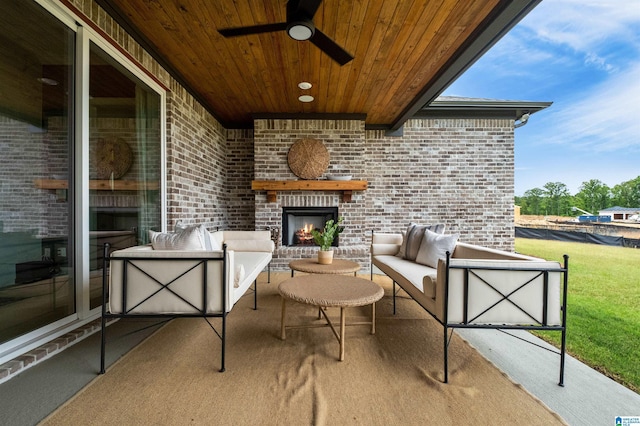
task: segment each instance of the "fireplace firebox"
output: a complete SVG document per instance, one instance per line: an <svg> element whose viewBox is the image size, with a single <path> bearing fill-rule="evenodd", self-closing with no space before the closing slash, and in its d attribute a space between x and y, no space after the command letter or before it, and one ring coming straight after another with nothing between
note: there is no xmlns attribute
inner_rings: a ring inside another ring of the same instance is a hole
<svg viewBox="0 0 640 426"><path fill-rule="evenodd" d="M289 247L296 246L315 246L310 230L314 229L323 229L327 221L333 219L334 221L338 220L338 207L283 207L282 218L282 244ZM332 245L337 247L339 238L337 236Z"/></svg>

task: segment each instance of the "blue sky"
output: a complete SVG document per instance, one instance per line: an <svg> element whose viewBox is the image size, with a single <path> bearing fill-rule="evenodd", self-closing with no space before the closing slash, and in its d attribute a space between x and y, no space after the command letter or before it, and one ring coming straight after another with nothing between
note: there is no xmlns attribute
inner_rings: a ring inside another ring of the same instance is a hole
<svg viewBox="0 0 640 426"><path fill-rule="evenodd" d="M527 124L515 130L515 195L522 195L526 190L543 186L548 182L563 182L572 194L577 193L581 184L591 179L598 179L611 187L640 175L640 0L544 0L442 94L442 95L530 101L553 101L550 107L532 115Z"/></svg>

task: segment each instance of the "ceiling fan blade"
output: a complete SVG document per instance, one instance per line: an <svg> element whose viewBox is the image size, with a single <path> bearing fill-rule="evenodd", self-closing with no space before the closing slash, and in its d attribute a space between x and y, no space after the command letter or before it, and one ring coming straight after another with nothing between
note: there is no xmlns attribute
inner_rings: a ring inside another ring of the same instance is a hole
<svg viewBox="0 0 640 426"><path fill-rule="evenodd" d="M340 65L344 65L349 62L354 58L340 46L322 32L316 28L313 36L309 40L335 61L339 63Z"/></svg>
<svg viewBox="0 0 640 426"><path fill-rule="evenodd" d="M256 34L286 30L287 26L286 21L281 23L267 24L261 25L242 27L220 29L218 32L225 37L231 37L247 35Z"/></svg>
<svg viewBox="0 0 640 426"><path fill-rule="evenodd" d="M290 0L287 4L287 21L304 18L311 19L313 18L323 0Z"/></svg>

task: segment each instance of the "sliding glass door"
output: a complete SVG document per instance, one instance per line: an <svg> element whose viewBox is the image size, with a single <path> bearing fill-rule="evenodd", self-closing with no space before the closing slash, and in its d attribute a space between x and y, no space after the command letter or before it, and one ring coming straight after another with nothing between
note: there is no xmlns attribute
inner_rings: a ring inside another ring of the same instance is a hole
<svg viewBox="0 0 640 426"><path fill-rule="evenodd" d="M103 247L108 242L113 250L147 242L148 229L160 229L160 181L161 165L160 96L92 42L90 47L89 120L89 180L90 240L91 290L90 307L100 307Z"/></svg>
<svg viewBox="0 0 640 426"><path fill-rule="evenodd" d="M73 176L72 159L75 32L62 23L35 3L0 0L0 128L0 344L66 317L76 312L74 276L72 272L73 246Z"/></svg>
<svg viewBox="0 0 640 426"><path fill-rule="evenodd" d="M22 0L0 0L0 363L99 316L102 290L103 246L107 242L115 249L146 243L149 229L160 230L162 221L162 169L164 91L117 49L55 2Z"/></svg>

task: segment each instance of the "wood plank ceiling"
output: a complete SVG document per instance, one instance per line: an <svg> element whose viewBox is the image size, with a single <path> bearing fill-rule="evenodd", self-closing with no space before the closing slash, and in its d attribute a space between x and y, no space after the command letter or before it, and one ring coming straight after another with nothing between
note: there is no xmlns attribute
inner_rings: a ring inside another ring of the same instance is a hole
<svg viewBox="0 0 640 426"><path fill-rule="evenodd" d="M368 128L397 129L416 111L439 95L450 83L537 4L540 0L402 0L323 0L313 18L314 25L355 58L342 67L309 41L295 41L284 31L227 38L218 33L220 29L282 22L286 21L287 0L96 0L104 9L129 31L194 94L226 128L252 127L255 115L340 114L365 114ZM297 98L303 94L313 95L315 101L303 104ZM313 84L312 89L302 90L297 86L302 81Z"/></svg>

